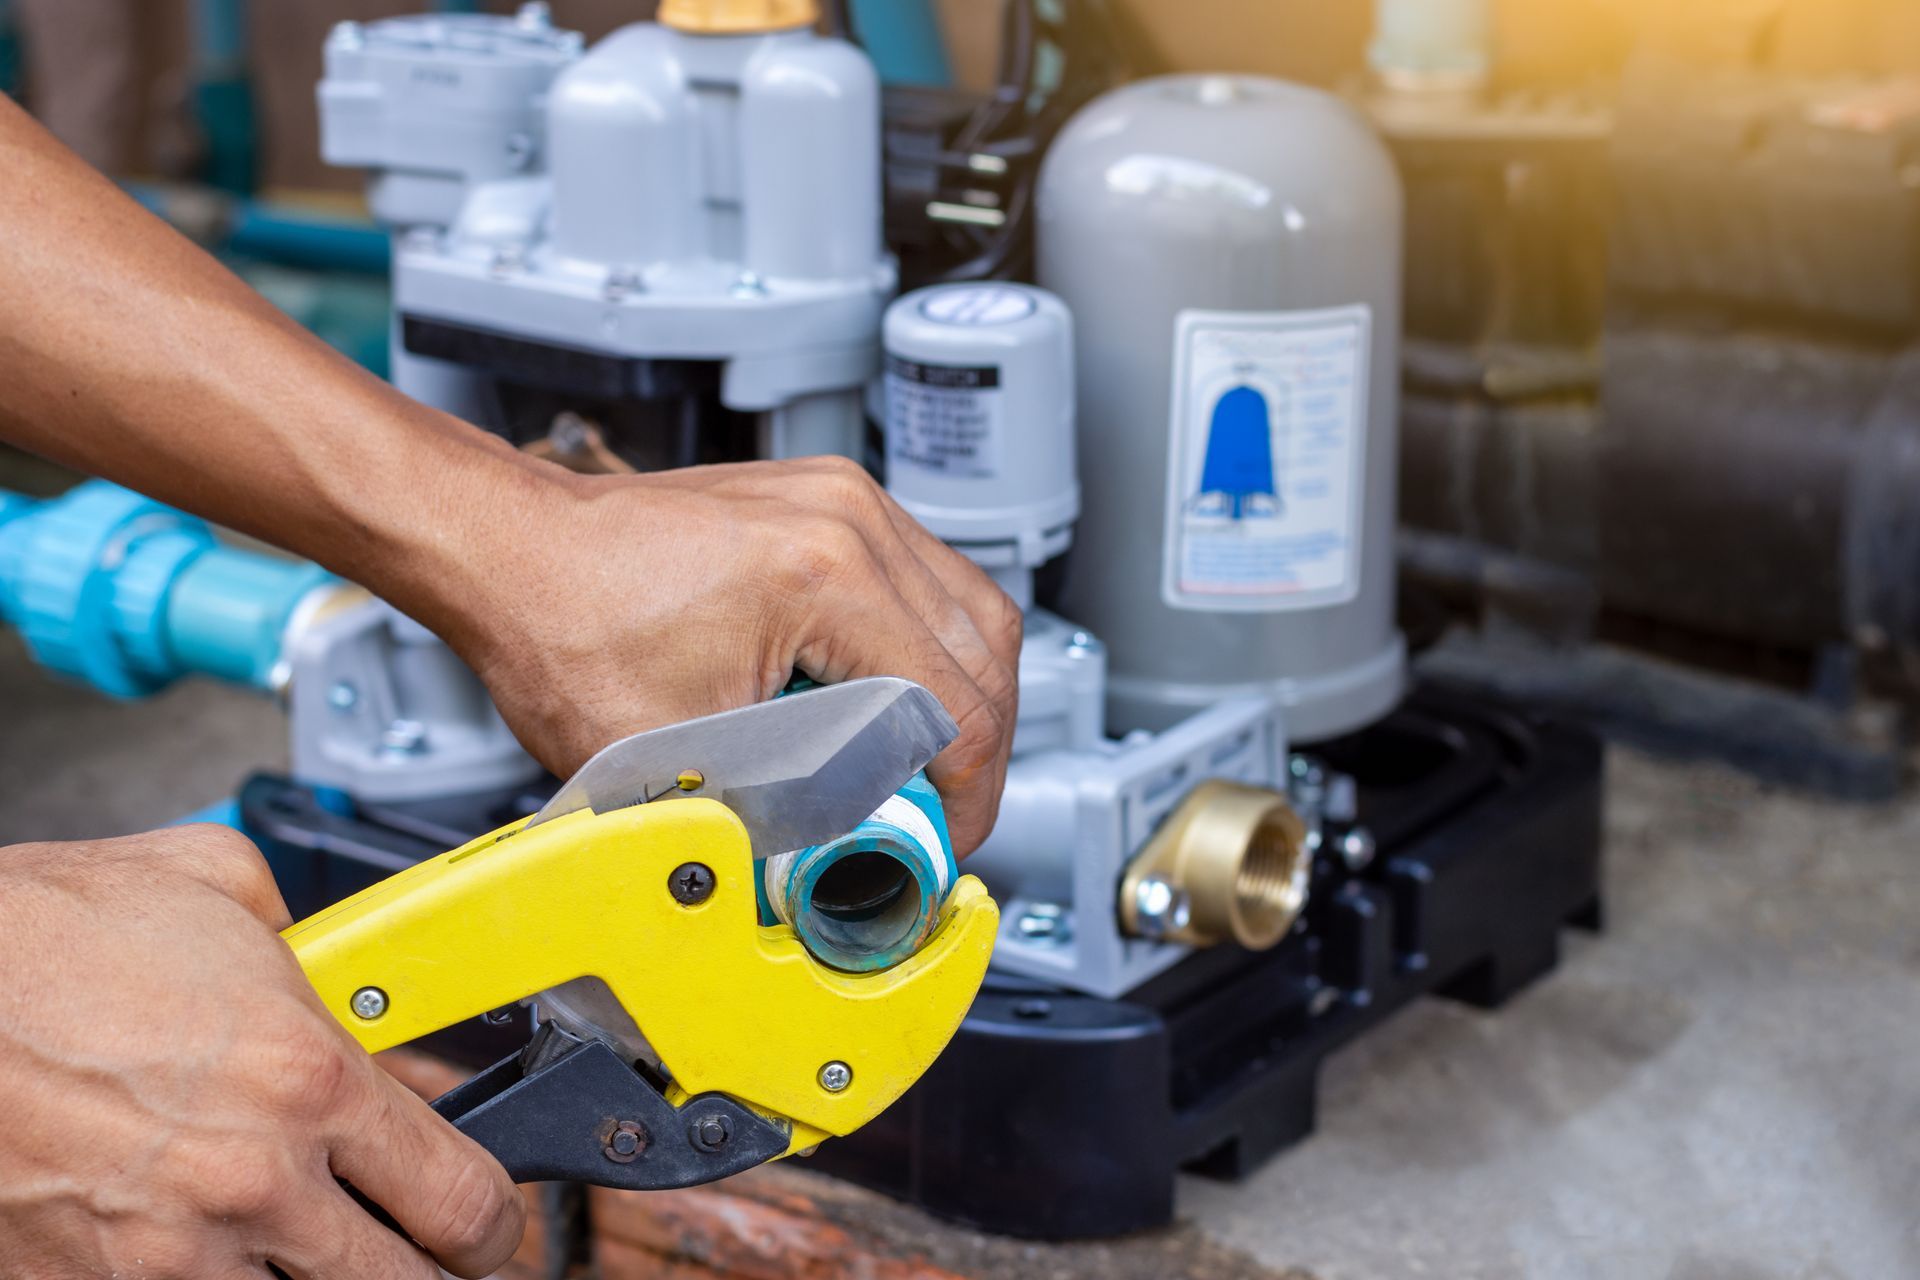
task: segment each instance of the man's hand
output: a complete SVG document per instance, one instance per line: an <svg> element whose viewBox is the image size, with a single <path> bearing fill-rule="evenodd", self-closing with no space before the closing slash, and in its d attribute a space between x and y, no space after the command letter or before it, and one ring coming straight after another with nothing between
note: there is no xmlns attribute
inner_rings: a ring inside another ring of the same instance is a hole
<svg viewBox="0 0 1920 1280"><path fill-rule="evenodd" d="M929 771L945 802L957 852L969 853L993 828L1014 725L1022 615L982 571L919 527L858 465L832 457L697 468L639 477L553 478L550 499L484 506L500 545L465 562L388 597L437 629L477 669L525 746L563 777L605 744L630 733L771 698L796 671L826 683L882 674L914 678L937 695L958 723L961 734Z"/></svg>
<svg viewBox="0 0 1920 1280"><path fill-rule="evenodd" d="M970 852L992 828L1014 720L1019 613L979 570L917 527L855 464L831 460L707 468L642 477L580 479L409 398L343 359L80 162L0 97L0 226L0 364L0 437L274 543L367 586L443 636L482 674L521 741L548 767L565 776L600 746L632 732L744 705L775 694L794 669L824 681L888 674L927 684L963 730L931 772L947 803L957 852Z"/></svg>
<svg viewBox="0 0 1920 1280"><path fill-rule="evenodd" d="M335 1181L343 1178L390 1213L447 1268L464 1277L487 1276L510 1256L522 1233L523 1201L496 1162L381 1071L327 1014L277 931L290 922L264 862L248 841L223 827L189 827L112 841L0 848L0 1076L7 1088L6 1142L0 1145L0 1273L44 1280L114 1276L134 1280L215 1280L266 1276L268 1263L292 1277L352 1277L356 1280L437 1280L435 1261L365 1213Z"/></svg>

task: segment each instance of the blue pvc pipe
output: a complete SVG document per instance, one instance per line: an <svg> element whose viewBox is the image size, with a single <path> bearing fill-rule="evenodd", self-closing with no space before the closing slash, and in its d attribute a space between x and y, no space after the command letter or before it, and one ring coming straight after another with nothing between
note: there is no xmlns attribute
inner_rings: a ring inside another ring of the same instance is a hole
<svg viewBox="0 0 1920 1280"><path fill-rule="evenodd" d="M236 203L224 250L281 265L325 271L347 271L365 274L385 275L390 271L390 236L370 221L330 218L257 201L245 200Z"/></svg>
<svg viewBox="0 0 1920 1280"><path fill-rule="evenodd" d="M21 84L21 56L18 24L13 0L0 0L0 94L15 95L19 92Z"/></svg>
<svg viewBox="0 0 1920 1280"><path fill-rule="evenodd" d="M852 0L853 23L860 39L885 83L947 86L952 80L951 65L933 0Z"/></svg>
<svg viewBox="0 0 1920 1280"><path fill-rule="evenodd" d="M18 628L34 657L52 670L117 697L135 697L154 692L184 675L202 674L270 691L289 619L302 602L335 581L316 566L221 546L205 523L105 481L88 481L61 498L38 502L0 491L0 619Z"/></svg>
<svg viewBox="0 0 1920 1280"><path fill-rule="evenodd" d="M214 187L238 194L250 193L258 183L258 130L254 100L247 72L248 38L246 0L195 0L193 11L194 56L193 95L197 120L206 143L205 179Z"/></svg>

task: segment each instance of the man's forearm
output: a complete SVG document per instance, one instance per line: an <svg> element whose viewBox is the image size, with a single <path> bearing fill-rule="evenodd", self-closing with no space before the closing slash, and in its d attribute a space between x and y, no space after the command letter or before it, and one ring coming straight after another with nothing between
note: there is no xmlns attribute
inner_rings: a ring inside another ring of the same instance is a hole
<svg viewBox="0 0 1920 1280"><path fill-rule="evenodd" d="M460 593L459 574L487 558L485 513L509 503L550 501L564 484L557 470L522 457L504 443L416 403L338 355L60 146L15 105L0 97L0 154L10 181L0 186L0 369L0 437L60 462L116 481L287 548L431 614Z"/></svg>

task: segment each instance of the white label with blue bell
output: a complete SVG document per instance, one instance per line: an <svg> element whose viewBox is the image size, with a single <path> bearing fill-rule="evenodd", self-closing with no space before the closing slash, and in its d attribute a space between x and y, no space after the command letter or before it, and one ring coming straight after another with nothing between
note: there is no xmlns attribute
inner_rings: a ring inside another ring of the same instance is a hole
<svg viewBox="0 0 1920 1280"><path fill-rule="evenodd" d="M1172 608L1210 612L1282 612L1345 603L1358 595L1372 314L1366 305L1306 312L1182 311L1177 320L1162 597Z"/></svg>

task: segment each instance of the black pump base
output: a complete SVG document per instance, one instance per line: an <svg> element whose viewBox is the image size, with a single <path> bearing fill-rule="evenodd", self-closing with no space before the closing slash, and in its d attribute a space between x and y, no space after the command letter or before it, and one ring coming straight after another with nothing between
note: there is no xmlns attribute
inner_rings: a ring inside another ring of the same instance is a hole
<svg viewBox="0 0 1920 1280"><path fill-rule="evenodd" d="M1264 955L1224 949L1201 953L1122 1000L1107 1000L991 978L949 1050L901 1102L853 1136L825 1144L810 1164L984 1231L1048 1240L1114 1236L1170 1223L1178 1170L1237 1180L1314 1129L1318 1074L1324 1058L1420 995L1435 994L1493 1008L1556 966L1563 927L1600 925L1601 748L1591 734L1489 708L1483 700L1427 688L1383 724L1315 752L1360 781L1362 819L1379 838L1379 854L1366 872L1343 879L1318 867L1315 898L1303 928Z"/></svg>

